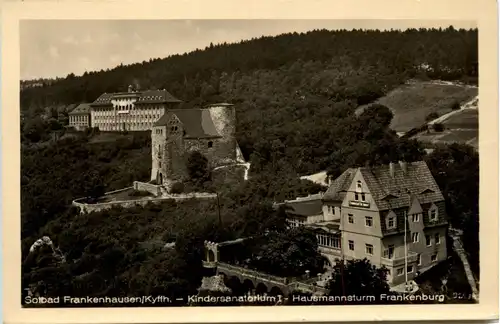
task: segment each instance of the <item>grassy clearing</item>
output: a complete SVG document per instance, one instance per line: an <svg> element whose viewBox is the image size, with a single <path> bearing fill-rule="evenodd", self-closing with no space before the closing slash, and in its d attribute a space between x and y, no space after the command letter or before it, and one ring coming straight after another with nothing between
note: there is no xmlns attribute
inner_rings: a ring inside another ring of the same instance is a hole
<svg viewBox="0 0 500 324"><path fill-rule="evenodd" d="M395 115L391 124L391 128L398 132L406 132L416 127L418 127L426 123L426 118L430 113L434 112L441 116L451 111L454 103L457 102L461 104L470 100L478 94L477 88L468 87L461 85L441 84L437 84L430 82L417 82L417 83L402 85L389 93L375 102L386 106L392 110ZM361 111L367 106L360 106L357 111Z"/></svg>
<svg viewBox="0 0 500 324"><path fill-rule="evenodd" d="M443 132L438 133L434 132L430 133L421 133L414 137L415 138L424 143L437 144L446 144L459 143L471 145L477 149L478 147L478 129L453 129L451 130L446 130Z"/></svg>
<svg viewBox="0 0 500 324"><path fill-rule="evenodd" d="M464 110L455 114L445 121L444 122L445 127L449 129L478 129L479 127L478 114L478 110Z"/></svg>
<svg viewBox="0 0 500 324"><path fill-rule="evenodd" d="M478 133L477 130L452 130L450 133L446 134L438 140L448 142L455 142L464 143L473 139L477 137Z"/></svg>

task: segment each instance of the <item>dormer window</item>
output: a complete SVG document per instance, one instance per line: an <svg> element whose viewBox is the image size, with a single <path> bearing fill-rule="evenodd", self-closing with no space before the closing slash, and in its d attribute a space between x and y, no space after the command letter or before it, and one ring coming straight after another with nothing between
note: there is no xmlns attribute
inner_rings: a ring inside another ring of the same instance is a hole
<svg viewBox="0 0 500 324"><path fill-rule="evenodd" d="M208 143L208 148L212 148L213 147L213 143L214 142L210 141Z"/></svg>
<svg viewBox="0 0 500 324"><path fill-rule="evenodd" d="M434 204L429 210L429 217L430 221L436 221L438 217L438 210L436 206Z"/></svg>
<svg viewBox="0 0 500 324"><path fill-rule="evenodd" d="M387 216L386 221L386 225L387 229L392 229L396 228L397 220L396 215L392 210Z"/></svg>

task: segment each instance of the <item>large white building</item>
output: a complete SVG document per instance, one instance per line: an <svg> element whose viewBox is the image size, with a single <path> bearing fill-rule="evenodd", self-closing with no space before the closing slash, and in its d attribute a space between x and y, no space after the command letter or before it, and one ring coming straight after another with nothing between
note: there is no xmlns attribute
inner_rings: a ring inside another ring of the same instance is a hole
<svg viewBox="0 0 500 324"><path fill-rule="evenodd" d="M76 130L83 130L90 127L91 123L91 116L90 107L88 103L83 103L78 105L78 106L68 113L69 121L69 126L74 128Z"/></svg>
<svg viewBox="0 0 500 324"><path fill-rule="evenodd" d="M182 102L165 90L156 90L136 91L129 85L128 92L114 93L104 93L91 104L91 127L97 127L102 131L138 131L151 130L155 122L159 120L165 113L167 109L175 108Z"/></svg>

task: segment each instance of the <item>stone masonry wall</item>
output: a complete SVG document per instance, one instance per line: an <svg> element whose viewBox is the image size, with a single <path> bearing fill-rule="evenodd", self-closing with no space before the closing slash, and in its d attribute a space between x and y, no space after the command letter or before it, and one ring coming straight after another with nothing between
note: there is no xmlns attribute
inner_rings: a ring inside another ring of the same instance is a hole
<svg viewBox="0 0 500 324"><path fill-rule="evenodd" d="M223 147L221 149L221 143L220 139L214 138L216 139L186 139L184 142L185 150L187 157L191 153L197 151L199 152L207 158L210 167L216 166L218 161L217 154ZM212 142L212 147L208 147L210 142Z"/></svg>
<svg viewBox="0 0 500 324"><path fill-rule="evenodd" d="M152 163L151 176L151 180L159 180L157 179L159 172L165 173L159 170L164 168L165 147L166 141L166 127L162 126L163 127L154 127L151 133L152 140L151 144L152 150ZM161 131L161 133L159 132L156 131Z"/></svg>
<svg viewBox="0 0 500 324"><path fill-rule="evenodd" d="M152 161L151 180L160 180L160 174L163 184L168 188L176 181L184 181L188 176L186 165L187 155L194 151L198 151L206 157L209 163L210 168L234 163L237 157L237 145L235 137L236 121L235 114L235 110L233 106L216 106L209 108L211 117L217 130L222 136L221 138L191 139L183 139L183 133L182 126L176 117L172 117L169 121L167 127L155 127L152 131Z"/></svg>
<svg viewBox="0 0 500 324"><path fill-rule="evenodd" d="M222 137L218 142L217 150L214 151L212 158L212 164L215 166L226 164L228 160L236 161L236 141L235 137L236 127L236 115L234 106L214 106L209 108L211 117L218 132Z"/></svg>
<svg viewBox="0 0 500 324"><path fill-rule="evenodd" d="M190 193L192 194L187 194L171 195L168 197L139 199L135 200L122 201L118 201L103 203L92 204L88 204L81 202L84 199L77 199L72 202L73 206L80 208L80 213L85 213L96 212L116 207L129 208L140 206L145 206L149 203L159 204L170 201L170 200L179 201L191 199L215 199L217 194L205 193Z"/></svg>
<svg viewBox="0 0 500 324"><path fill-rule="evenodd" d="M156 196L160 196L161 194L161 190L159 185L155 185L150 183L146 183L137 181L134 181L134 189L140 191L145 191L150 193Z"/></svg>

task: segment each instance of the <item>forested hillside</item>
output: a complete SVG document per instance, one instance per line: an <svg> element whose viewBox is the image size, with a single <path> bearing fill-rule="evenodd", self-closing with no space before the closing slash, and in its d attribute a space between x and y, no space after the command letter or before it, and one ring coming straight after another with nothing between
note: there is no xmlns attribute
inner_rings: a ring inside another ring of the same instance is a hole
<svg viewBox="0 0 500 324"><path fill-rule="evenodd" d="M128 84L139 84L142 89L164 88L185 102L185 106L223 101L236 103L238 140L245 156L249 158L251 153L271 142L286 148L283 157L298 173L312 173L326 166L323 159L312 160L312 156L327 156L339 149L334 142L353 137L338 126L345 122L350 123L351 112L359 105L369 103L411 78L469 79L475 75L477 58L477 30L457 30L449 28L445 30L371 31L336 31L318 30L303 34L292 33L274 37L264 37L235 44L210 45L207 49L126 66L119 66L111 70L87 73L80 77L72 75L41 88L28 88L21 92L21 105L26 127L32 129L33 125L26 125L47 106L92 101L104 92L125 91Z"/></svg>
<svg viewBox="0 0 500 324"><path fill-rule="evenodd" d="M87 73L80 77L72 75L42 87L27 88L21 92L22 128L21 192L23 253L23 283L48 291L47 295L72 294L80 290L82 295L138 295L156 293L192 292L198 287L200 276L200 244L206 239L232 238L276 229L282 222L282 216L269 210L270 202L325 189L299 179L298 175L327 169L333 177L349 167L403 160L411 161L425 158L445 195L454 226L474 229L478 223L478 154L466 146L443 147L427 157L418 142L398 137L389 127L393 117L388 107L371 104L358 117L354 112L358 106L370 103L411 78L474 81L477 77L477 30L447 30L370 31L318 31L261 38L234 44L211 45L204 50L102 71ZM59 127L52 119L40 118L41 113L48 107L94 100L104 92L124 91L131 83L139 83L142 89L164 88L184 101L184 107L222 101L234 103L237 111L237 138L245 156L251 163L250 180L236 185L218 188L221 196L221 222L214 205L180 204L104 212L78 216L69 207L71 200L94 190L111 190L132 185L132 180L144 180L149 177L151 158L148 135L135 134L116 143L92 143L92 136L41 143L49 133ZM44 254L32 256L28 253L30 245L43 235L49 235L67 256L67 263L61 264ZM177 241L175 252L144 247L140 241ZM471 230L466 239L468 253L477 255L479 231ZM52 278L51 287L39 284L40 278ZM99 288L91 287L95 280Z"/></svg>

